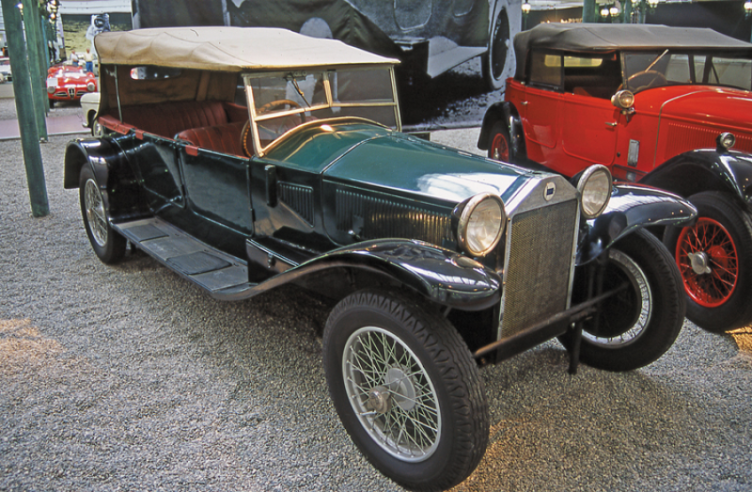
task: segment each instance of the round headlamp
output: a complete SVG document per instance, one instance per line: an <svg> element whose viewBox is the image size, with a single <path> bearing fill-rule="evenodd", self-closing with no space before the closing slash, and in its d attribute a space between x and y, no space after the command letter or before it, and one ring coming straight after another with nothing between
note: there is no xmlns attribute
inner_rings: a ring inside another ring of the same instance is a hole
<svg viewBox="0 0 752 492"><path fill-rule="evenodd" d="M486 255L494 249L498 243L504 230L507 218L503 202L499 196L491 193L484 193L474 196L457 206L453 215L456 220L456 233L459 246L470 255L474 257Z"/></svg>
<svg viewBox="0 0 752 492"><path fill-rule="evenodd" d="M718 152L722 152L727 151L732 148L735 144L735 137L732 133L728 132L723 132L716 138L717 148Z"/></svg>
<svg viewBox="0 0 752 492"><path fill-rule="evenodd" d="M51 94L55 92L55 87L53 86L47 86L47 91L50 95Z"/></svg>
<svg viewBox="0 0 752 492"><path fill-rule="evenodd" d="M94 92L96 88L95 84L93 82L89 82L87 85L87 90L90 92Z"/></svg>
<svg viewBox="0 0 752 492"><path fill-rule="evenodd" d="M612 177L608 168L602 165L592 165L584 171L577 185L577 189L581 196L581 209L584 216L588 219L594 218L600 215L606 207L611 197L612 185Z"/></svg>
<svg viewBox="0 0 752 492"><path fill-rule="evenodd" d="M634 104L634 95L631 91L627 90L620 90L614 95L613 95L611 100L613 105L621 109L627 109L631 108Z"/></svg>

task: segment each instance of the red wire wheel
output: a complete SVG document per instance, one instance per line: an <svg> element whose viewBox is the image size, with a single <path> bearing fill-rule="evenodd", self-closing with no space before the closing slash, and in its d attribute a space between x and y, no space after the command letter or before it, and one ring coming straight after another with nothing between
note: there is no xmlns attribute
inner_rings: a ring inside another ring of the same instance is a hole
<svg viewBox="0 0 752 492"><path fill-rule="evenodd" d="M511 162L509 140L509 133L503 121L497 121L493 126L491 130L488 148L488 157L492 159L507 162Z"/></svg>
<svg viewBox="0 0 752 492"><path fill-rule="evenodd" d="M682 229L677 242L675 258L684 283L685 289L690 298L703 307L712 308L720 306L727 302L733 294L738 284L739 274L737 248L728 230L716 220L706 217L700 217L695 226Z"/></svg>

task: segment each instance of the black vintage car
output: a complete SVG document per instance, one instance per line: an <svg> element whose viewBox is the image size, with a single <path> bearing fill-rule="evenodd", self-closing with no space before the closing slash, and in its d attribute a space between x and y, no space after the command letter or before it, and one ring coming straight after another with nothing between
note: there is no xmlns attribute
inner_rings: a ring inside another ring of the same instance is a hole
<svg viewBox="0 0 752 492"><path fill-rule="evenodd" d="M323 356L331 396L346 429L365 456L383 473L409 489L438 490L460 483L474 470L485 451L489 433L488 408L478 367L505 359L558 336L569 351L572 372L579 360L605 370L627 371L652 363L672 345L684 321L684 303L678 271L664 245L642 229L647 224L683 225L697 214L689 203L666 193L636 186L613 186L607 167L593 166L571 182L558 175L534 172L453 150L401 133L393 61L330 40L314 39L280 29L177 28L105 33L95 38L103 72L98 122L106 129L103 137L70 142L65 155L65 188L79 188L84 225L95 253L107 264L122 260L129 242L219 300L243 300L291 281L331 298L333 307L325 328Z"/></svg>

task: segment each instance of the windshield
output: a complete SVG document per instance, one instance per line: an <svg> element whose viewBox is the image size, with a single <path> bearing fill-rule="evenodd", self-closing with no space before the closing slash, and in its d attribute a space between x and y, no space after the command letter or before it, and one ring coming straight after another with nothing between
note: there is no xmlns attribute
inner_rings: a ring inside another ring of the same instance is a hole
<svg viewBox="0 0 752 492"><path fill-rule="evenodd" d="M646 89L670 85L710 85L736 88L746 90L752 90L752 55L748 54L743 55L724 53L697 52L697 53L671 51L666 49L654 52L623 52L623 64L626 83L626 88L635 93Z"/></svg>
<svg viewBox="0 0 752 492"><path fill-rule="evenodd" d="M391 128L399 129L399 115L390 67L380 67L375 69L353 69L304 73L281 73L262 76L245 76L249 105L255 109L254 121L258 135L257 150L263 151L284 134L303 124L327 118L350 117L366 118Z"/></svg>

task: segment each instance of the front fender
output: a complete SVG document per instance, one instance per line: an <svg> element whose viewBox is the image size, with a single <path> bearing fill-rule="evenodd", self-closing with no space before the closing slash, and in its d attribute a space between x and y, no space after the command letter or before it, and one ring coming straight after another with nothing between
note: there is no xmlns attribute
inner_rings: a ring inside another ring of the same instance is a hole
<svg viewBox="0 0 752 492"><path fill-rule="evenodd" d="M644 227L690 225L697 216L697 210L690 202L674 194L642 185L619 183L614 185L611 199L604 213L598 217L587 221L582 230L576 260L578 266L590 262L624 236Z"/></svg>
<svg viewBox="0 0 752 492"><path fill-rule="evenodd" d="M501 279L497 273L478 262L453 251L417 240L386 239L362 242L335 250L294 267L258 285L254 290L258 293L320 271L335 268L361 269L380 273L414 289L432 301L445 306L471 311L480 310L500 304L501 294Z"/></svg>
<svg viewBox="0 0 752 492"><path fill-rule="evenodd" d="M746 153L734 151L722 153L712 150L696 150L681 154L670 159L641 179L640 183L668 190L685 197L704 191L718 191L730 193L738 204L747 212L752 212L752 155Z"/></svg>

